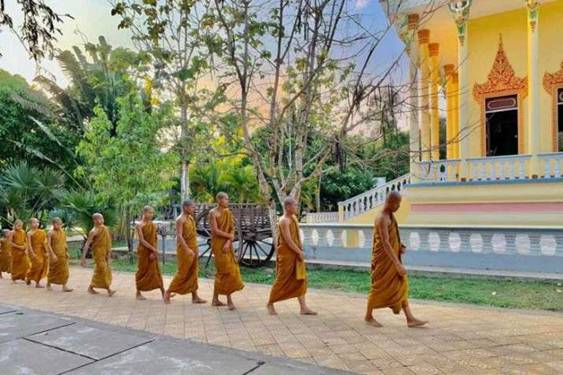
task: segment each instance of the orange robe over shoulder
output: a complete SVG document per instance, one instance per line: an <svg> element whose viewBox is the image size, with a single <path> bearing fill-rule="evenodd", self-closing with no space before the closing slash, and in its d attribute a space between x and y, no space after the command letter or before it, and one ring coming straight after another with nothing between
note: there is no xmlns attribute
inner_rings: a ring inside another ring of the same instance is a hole
<svg viewBox="0 0 563 375"><path fill-rule="evenodd" d="M10 273L11 271L11 247L7 240L4 238L0 240L0 272L5 272Z"/></svg>
<svg viewBox="0 0 563 375"><path fill-rule="evenodd" d="M47 276L48 268L48 258L46 252L46 239L47 237L45 231L41 229L37 229L31 236L31 241L30 245L36 257L30 256L31 266L27 274L27 280L30 281L38 282L42 279Z"/></svg>
<svg viewBox="0 0 563 375"><path fill-rule="evenodd" d="M212 235L211 240L211 247L214 258L216 268L216 272L214 286L216 292L221 295L228 295L241 290L245 287L242 280L238 263L235 257L233 246L231 245L228 251L224 251L223 246L227 240L223 237ZM225 232L234 234L235 226L234 216L229 209L225 209L217 219L218 230Z"/></svg>
<svg viewBox="0 0 563 375"><path fill-rule="evenodd" d="M48 283L52 284L63 285L67 283L69 276L68 251L66 235L63 230L53 230L51 233L51 248L58 259L56 262L50 259L48 275Z"/></svg>
<svg viewBox="0 0 563 375"><path fill-rule="evenodd" d="M199 264L196 225L195 221L191 215L189 215L183 225L182 237L190 249L194 252L193 256L188 255L185 250L181 247L179 242L177 240L177 259L178 269L170 285L169 290L172 293L176 293L182 295L194 292L198 290L198 262Z"/></svg>
<svg viewBox="0 0 563 375"><path fill-rule="evenodd" d="M11 271L12 280L25 280L28 271L30 266L30 262L25 250L17 249L11 246L12 258ZM19 229L21 230L15 230L13 235L12 242L20 246L26 246L27 242L27 236L25 230Z"/></svg>
<svg viewBox="0 0 563 375"><path fill-rule="evenodd" d="M137 249L137 271L135 276L136 282L136 289L139 291L151 291L151 290L163 288L163 282L158 260L156 256L152 260L150 256L153 252L139 241ZM152 222L148 222L143 224L141 229L144 240L148 242L151 246L156 247L157 245L157 225Z"/></svg>
<svg viewBox="0 0 563 375"><path fill-rule="evenodd" d="M112 241L109 229L104 225L97 228L97 232L93 239L91 247L92 247L93 256L95 265L94 272L91 282L91 287L98 288L109 289L112 281L112 274L110 266L108 262L109 255L112 247Z"/></svg>
<svg viewBox="0 0 563 375"><path fill-rule="evenodd" d="M401 311L402 305L408 298L408 278L400 276L397 272L396 268L384 249L380 234L378 232L377 227L374 228L371 267L371 289L368 296L368 305L373 309L390 307L396 315ZM395 216L391 216L391 223L388 229L388 238L395 255L400 259L400 251L401 245L398 225L394 217Z"/></svg>
<svg viewBox="0 0 563 375"><path fill-rule="evenodd" d="M270 293L269 304L305 295L307 288L307 280L306 275L301 275L299 279L297 273L298 265L302 267L303 265L298 256L289 246L283 236L278 223L278 237L277 246L276 269L276 277ZM289 228L292 241L301 248L302 245L300 237L299 226L297 218L293 215Z"/></svg>

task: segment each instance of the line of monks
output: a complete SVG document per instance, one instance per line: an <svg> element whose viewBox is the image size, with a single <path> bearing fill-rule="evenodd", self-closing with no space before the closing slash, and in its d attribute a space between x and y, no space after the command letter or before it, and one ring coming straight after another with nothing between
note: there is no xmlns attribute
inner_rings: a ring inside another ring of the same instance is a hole
<svg viewBox="0 0 563 375"><path fill-rule="evenodd" d="M176 220L177 248L177 271L169 287L165 289L158 262L157 227L153 221L154 210L151 206L144 207L142 220L136 227L138 238L136 284L136 299L144 300L143 292L159 289L165 303L170 303L173 296L191 294L193 304L207 303L198 294L198 253L196 224L194 218L195 206L190 200L182 204L182 215ZM40 228L38 219L30 219L31 228L26 234L21 220L17 220L12 231L8 232L0 243L0 278L3 272L11 272L12 281L24 280L28 285L33 282L37 288L42 288L41 281L47 275L47 288L51 290L52 284L61 285L64 292L73 291L67 285L69 274L67 242L61 220L56 218L52 220L52 229L47 233ZM408 277L401 258L406 248L400 241L398 226L393 214L400 206L401 196L394 191L388 197L382 211L375 220L372 255L371 285L365 318L367 324L377 327L382 325L373 318L373 309L389 307L396 314L403 310L409 327L420 327L428 322L414 318L408 303ZM303 247L297 218L298 206L294 199L289 198L284 201L284 213L278 223L276 278L272 286L267 306L269 314L276 315L274 303L293 298L298 298L301 315L317 315L306 305L307 277ZM223 192L216 196L217 206L208 214L211 228L211 248L216 268L212 301L212 306L226 306L230 311L235 309L232 294L243 289L244 285L233 247L235 236L235 219L229 208L229 196ZM92 216L94 225L82 250L81 265L87 267L86 254L91 248L95 269L87 292L98 295L97 289L104 289L111 298L116 292L112 289L111 252L112 246L111 233L104 223L103 214L97 213ZM220 296L226 296L226 304L220 300Z"/></svg>

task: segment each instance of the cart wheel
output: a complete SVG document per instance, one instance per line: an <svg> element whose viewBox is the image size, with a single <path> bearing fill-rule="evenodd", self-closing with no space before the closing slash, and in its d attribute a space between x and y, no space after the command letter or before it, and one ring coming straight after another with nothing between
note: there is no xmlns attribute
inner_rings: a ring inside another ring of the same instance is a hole
<svg viewBox="0 0 563 375"><path fill-rule="evenodd" d="M265 265L273 256L275 249L272 238L257 239L249 238L241 241L239 260L239 264L252 268L257 268Z"/></svg>

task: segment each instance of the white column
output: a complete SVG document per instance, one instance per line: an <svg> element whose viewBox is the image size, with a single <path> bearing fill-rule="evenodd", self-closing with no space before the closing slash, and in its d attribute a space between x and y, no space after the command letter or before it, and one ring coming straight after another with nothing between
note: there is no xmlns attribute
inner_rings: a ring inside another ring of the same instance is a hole
<svg viewBox="0 0 563 375"><path fill-rule="evenodd" d="M540 77L538 60L539 56L539 32L538 28L539 16L539 1L535 0L526 0L528 15L527 39L528 43L527 59L528 75L528 96L527 94L528 105L527 138L528 136L527 153L532 155L529 174L533 177L537 178L540 174L540 169L538 155L541 149L540 139L541 135L540 110Z"/></svg>
<svg viewBox="0 0 563 375"><path fill-rule="evenodd" d="M440 160L440 139L439 135L440 131L439 95L440 78L439 63L439 43L429 43L430 68L431 69L430 98L430 106L431 128L430 132L431 144L431 160Z"/></svg>
<svg viewBox="0 0 563 375"><path fill-rule="evenodd" d="M468 22L471 0L450 0L449 7L454 17L456 23L458 35L458 81L459 99L458 108L459 114L458 118L459 122L459 158L462 159L459 172L462 179L467 178L467 166L464 160L471 156L470 151L469 135L470 131L468 104L471 99L469 87L468 62Z"/></svg>
<svg viewBox="0 0 563 375"><path fill-rule="evenodd" d="M426 29L418 31L419 50L420 62L419 102L420 114L420 132L421 156L423 161L430 160L430 151L431 147L430 132L429 94L430 76L430 69L428 45L430 35L430 31Z"/></svg>
<svg viewBox="0 0 563 375"><path fill-rule="evenodd" d="M420 134L418 110L419 105L418 100L418 80L419 76L418 71L418 43L416 37L417 36L416 31L418 26L419 18L419 14L410 14L408 17L408 25L409 39L408 50L410 59L409 76L410 83L409 102L410 107L409 122L410 156L410 166L411 176L416 176L416 163L421 160L420 149Z"/></svg>

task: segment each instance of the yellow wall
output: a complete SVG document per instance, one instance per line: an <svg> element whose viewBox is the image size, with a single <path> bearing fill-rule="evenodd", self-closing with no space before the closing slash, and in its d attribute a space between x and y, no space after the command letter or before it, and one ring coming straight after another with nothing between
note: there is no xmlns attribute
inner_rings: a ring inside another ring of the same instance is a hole
<svg viewBox="0 0 563 375"><path fill-rule="evenodd" d="M544 72L553 73L559 70L563 61L563 40L563 0L559 0L554 2L545 4L541 6L539 16L539 43L540 57L539 61L540 81L543 83ZM552 98L542 86L541 93L541 108L540 112L542 128L541 139L542 152L551 152L553 147L552 134L552 123L553 105Z"/></svg>

